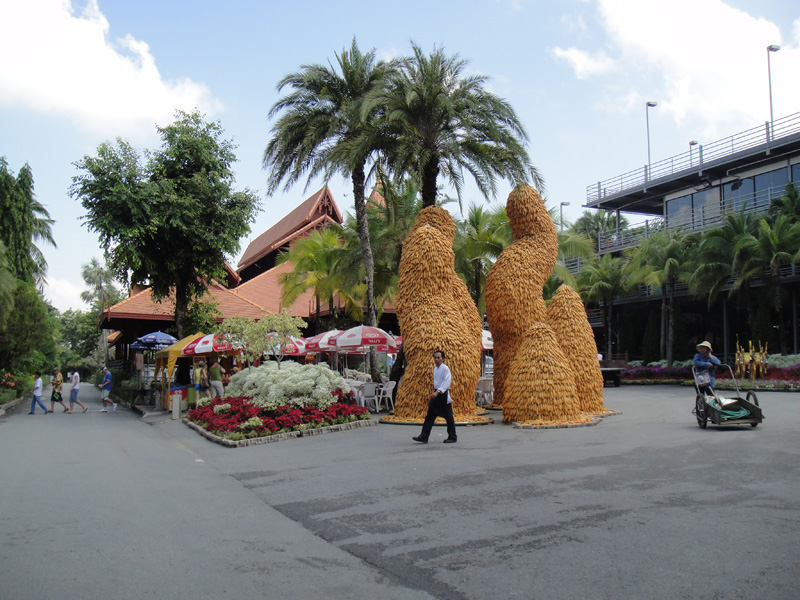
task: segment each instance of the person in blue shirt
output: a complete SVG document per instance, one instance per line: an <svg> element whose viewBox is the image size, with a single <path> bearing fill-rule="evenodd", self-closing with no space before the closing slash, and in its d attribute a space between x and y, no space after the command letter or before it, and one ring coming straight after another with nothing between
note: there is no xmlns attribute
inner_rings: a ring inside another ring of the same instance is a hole
<svg viewBox="0 0 800 600"><path fill-rule="evenodd" d="M712 354L712 347L709 341L704 341L696 346L697 351L693 360L697 375L703 372L708 372L710 379L710 387L714 390L715 384L715 366L721 364L720 360Z"/></svg>
<svg viewBox="0 0 800 600"><path fill-rule="evenodd" d="M99 412L108 412L107 405L112 405L112 411L116 411L117 405L108 397L112 388L112 377L110 372L107 367L103 366L103 382L97 386L101 391L102 408Z"/></svg>

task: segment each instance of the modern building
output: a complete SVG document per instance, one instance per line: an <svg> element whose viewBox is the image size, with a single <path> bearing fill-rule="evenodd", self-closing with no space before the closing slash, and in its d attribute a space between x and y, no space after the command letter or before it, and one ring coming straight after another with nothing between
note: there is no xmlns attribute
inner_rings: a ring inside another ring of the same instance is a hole
<svg viewBox="0 0 800 600"><path fill-rule="evenodd" d="M616 253L639 244L641 240L664 228L700 232L719 226L725 213L743 211L766 211L772 199L785 195L787 183L800 188L800 112L710 143L689 142L689 151L587 186L586 207L641 215L645 220L634 226L600 234L597 247L601 254ZM715 337L720 355L732 356L735 351L735 336L744 331L739 322L742 317L741 307L721 296L710 311L705 300L691 299L685 286L676 286L675 293L681 297L687 327L694 327L690 337ZM788 289L786 311L791 321L790 351L798 353L798 328L796 282L800 280L800 268L791 265L782 272ZM647 308L648 303L661 300L660 291L641 287L636 294L616 300L624 319ZM777 352L777 348L770 345L770 352Z"/></svg>

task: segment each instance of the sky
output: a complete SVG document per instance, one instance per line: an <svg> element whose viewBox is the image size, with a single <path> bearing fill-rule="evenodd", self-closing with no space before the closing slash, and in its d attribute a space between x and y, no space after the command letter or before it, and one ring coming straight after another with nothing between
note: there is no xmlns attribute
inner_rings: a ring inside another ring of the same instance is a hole
<svg viewBox="0 0 800 600"><path fill-rule="evenodd" d="M777 43L782 49L769 55L775 120L800 111L800 3L781 0L511 0L408 1L404 3L228 0L224 3L208 0L0 0L0 145L0 153L15 173L27 162L33 170L36 197L50 212L57 249L42 245L48 268L45 296L58 310L83 309L81 265L104 257L96 234L86 229L81 203L68 195L77 160L94 155L99 144L121 137L140 150L158 148L160 141L155 127L172 123L176 109L200 111L223 126L225 137L237 144L236 187L256 191L263 207L232 263L236 265L248 243L321 187L324 181L300 182L267 198L262 156L270 136L269 108L279 99L276 82L302 65L329 62L356 38L362 51L374 48L381 59L409 55L412 41L428 51L438 46L469 61L467 73L489 76L488 88L512 104L528 133L530 158L545 178L547 206L562 206L565 221L577 219L585 209L587 186L643 166L647 161L647 117L652 163L687 151L690 139L708 143L763 124L770 119L767 46ZM502 181L496 198L485 200L474 186L466 186L462 205L505 202L512 184ZM341 210L352 212L352 193L346 180L331 180L330 187ZM627 215L632 224L645 217ZM458 217L458 205L447 206ZM646 101L658 102L647 112Z"/></svg>

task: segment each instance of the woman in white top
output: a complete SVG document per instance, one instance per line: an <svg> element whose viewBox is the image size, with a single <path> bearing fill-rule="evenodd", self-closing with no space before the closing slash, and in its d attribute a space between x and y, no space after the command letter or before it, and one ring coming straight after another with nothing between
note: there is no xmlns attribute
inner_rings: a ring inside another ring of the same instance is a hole
<svg viewBox="0 0 800 600"><path fill-rule="evenodd" d="M70 408L68 412L72 415L73 409L73 405L77 403L78 405L82 407L84 414L87 410L87 407L78 400L78 396L80 384L80 379L79 374L77 370L72 373L71 378L72 385L70 391Z"/></svg>

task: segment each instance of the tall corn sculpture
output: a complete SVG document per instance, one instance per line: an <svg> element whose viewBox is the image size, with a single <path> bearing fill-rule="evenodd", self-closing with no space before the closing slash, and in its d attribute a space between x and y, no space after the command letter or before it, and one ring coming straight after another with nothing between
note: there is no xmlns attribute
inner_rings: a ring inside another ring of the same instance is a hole
<svg viewBox="0 0 800 600"><path fill-rule="evenodd" d="M423 421L425 416L432 387L433 352L438 349L445 352L453 380L450 392L453 399L453 412L456 421L484 422L489 419L476 416L474 393L480 373L481 331L481 319L464 283L457 276L454 267L453 241L455 232L455 224L447 211L438 207L427 207L420 212L404 244L400 267L400 275L396 304L407 365L398 393L394 417L384 417L383 421Z"/></svg>
<svg viewBox="0 0 800 600"><path fill-rule="evenodd" d="M510 194L507 201L507 212L514 240L500 255L488 274L486 282L486 312L494 342L494 406L504 406L508 394L506 390L513 358L529 335L528 331L536 323L546 321L546 306L542 294L543 287L557 260L558 244L556 229L542 199L535 189L526 184L519 184Z"/></svg>
<svg viewBox="0 0 800 600"><path fill-rule="evenodd" d="M573 372L567 359L560 346L552 329L544 323L539 322L534 324L526 331L526 335L512 364L506 384L506 397L503 404L503 421L537 425L587 422L592 420L581 414Z"/></svg>
<svg viewBox="0 0 800 600"><path fill-rule="evenodd" d="M547 323L553 331L574 375L580 411L590 414L603 414L609 412L604 409L603 394L604 383L595 348L595 339L587 318L584 305L578 293L568 285L564 284L558 288L547 309Z"/></svg>

